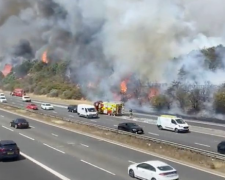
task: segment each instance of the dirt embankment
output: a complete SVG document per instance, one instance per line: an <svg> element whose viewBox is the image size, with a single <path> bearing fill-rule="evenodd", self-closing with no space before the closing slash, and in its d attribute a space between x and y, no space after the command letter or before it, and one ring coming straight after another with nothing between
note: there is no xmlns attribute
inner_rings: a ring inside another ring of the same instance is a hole
<svg viewBox="0 0 225 180"><path fill-rule="evenodd" d="M204 155L180 148L152 141L139 139L134 136L122 134L120 134L116 131L112 132L105 130L100 130L99 128L87 125L82 124L63 121L59 119L45 116L25 110L12 107L6 105L0 104L0 108L25 116L33 118L56 125L70 129L75 131L79 133L83 133L97 137L114 142L140 149L145 152L154 153L162 157L166 157L174 159L206 169L209 171L214 171L217 173L225 173L225 161L222 161L208 157Z"/></svg>

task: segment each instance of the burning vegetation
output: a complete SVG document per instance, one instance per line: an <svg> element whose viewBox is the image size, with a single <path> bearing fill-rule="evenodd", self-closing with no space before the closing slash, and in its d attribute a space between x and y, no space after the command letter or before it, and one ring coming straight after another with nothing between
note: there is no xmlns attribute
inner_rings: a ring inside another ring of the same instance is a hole
<svg viewBox="0 0 225 180"><path fill-rule="evenodd" d="M47 50L43 52L45 53L42 54L42 59L41 57L42 61L43 62L46 64L50 63L49 62L48 55L48 51Z"/></svg>

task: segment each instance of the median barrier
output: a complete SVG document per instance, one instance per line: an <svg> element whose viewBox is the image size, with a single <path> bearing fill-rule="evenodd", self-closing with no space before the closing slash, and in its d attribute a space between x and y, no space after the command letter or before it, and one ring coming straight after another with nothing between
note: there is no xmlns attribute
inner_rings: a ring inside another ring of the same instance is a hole
<svg viewBox="0 0 225 180"><path fill-rule="evenodd" d="M29 110L22 108L22 109L28 112L56 119L64 121L71 123L79 124L91 127L94 127L99 129L108 131L113 132L117 134L126 135L130 137L134 137L141 140L145 140L150 142L154 142L159 144L163 144L167 145L172 146L178 149L185 150L195 153L203 155L216 159L220 160L225 161L225 155L224 155L214 152L209 151L180 144L164 140L151 137L148 136L135 134L123 131L118 130L116 129L103 126L95 124L89 122L85 122L81 120L78 120L70 118L66 118L62 116L50 115L46 114L33 110ZM10 104L4 104L4 108L7 106L12 108L21 109L21 108Z"/></svg>

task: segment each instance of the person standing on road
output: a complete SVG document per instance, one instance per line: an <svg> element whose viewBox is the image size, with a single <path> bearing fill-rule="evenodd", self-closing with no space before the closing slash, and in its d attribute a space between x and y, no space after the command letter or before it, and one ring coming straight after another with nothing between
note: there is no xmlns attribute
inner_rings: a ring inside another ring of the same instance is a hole
<svg viewBox="0 0 225 180"><path fill-rule="evenodd" d="M131 108L129 111L129 117L132 118L133 118L133 113Z"/></svg>

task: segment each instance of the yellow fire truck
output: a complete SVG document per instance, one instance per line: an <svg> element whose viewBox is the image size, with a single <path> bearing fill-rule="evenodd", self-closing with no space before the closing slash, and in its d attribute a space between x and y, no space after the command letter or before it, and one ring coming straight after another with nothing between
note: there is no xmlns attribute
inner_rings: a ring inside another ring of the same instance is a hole
<svg viewBox="0 0 225 180"><path fill-rule="evenodd" d="M118 116L123 114L123 110L124 104L120 102L106 102L98 101L94 103L94 105L99 114L104 114Z"/></svg>

